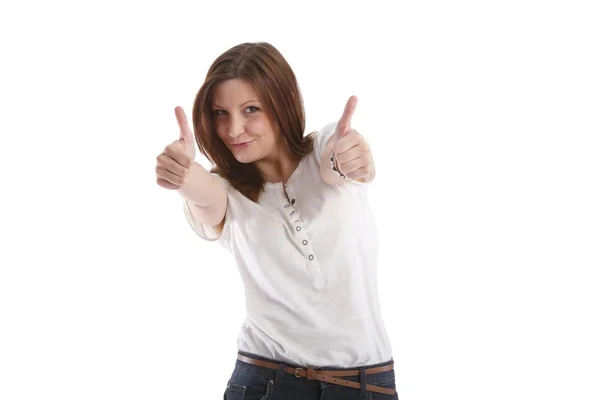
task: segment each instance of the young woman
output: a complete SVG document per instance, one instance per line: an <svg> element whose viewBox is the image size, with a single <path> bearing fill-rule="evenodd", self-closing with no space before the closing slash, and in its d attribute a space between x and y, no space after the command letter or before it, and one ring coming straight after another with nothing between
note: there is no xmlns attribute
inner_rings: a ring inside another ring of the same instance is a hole
<svg viewBox="0 0 600 400"><path fill-rule="evenodd" d="M376 274L378 251L377 233L367 198L368 184L375 178L375 167L369 146L360 134L350 126L357 99L354 95L350 97L340 119L309 135L305 135L305 118L302 99L294 73L280 52L269 43L240 43L214 60L196 97L193 109L193 133L182 108L174 108L182 135L158 156L156 171L158 186L178 191L184 200L184 213L192 228L202 239L220 242L235 258L245 289L247 316L239 333L237 357L224 399L397 399L391 346L380 312ZM195 161L196 145L215 167L209 172Z"/></svg>

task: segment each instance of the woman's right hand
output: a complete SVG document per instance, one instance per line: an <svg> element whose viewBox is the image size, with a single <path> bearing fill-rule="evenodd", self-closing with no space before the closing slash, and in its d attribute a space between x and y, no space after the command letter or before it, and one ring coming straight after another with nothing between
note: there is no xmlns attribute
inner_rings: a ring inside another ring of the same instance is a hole
<svg viewBox="0 0 600 400"><path fill-rule="evenodd" d="M189 126L187 118L184 111L180 106L175 107L175 113L180 129L180 138L165 147L164 151L157 156L156 167L156 172L157 184L165 189L177 190L185 183L195 159L196 151L196 145L192 131Z"/></svg>

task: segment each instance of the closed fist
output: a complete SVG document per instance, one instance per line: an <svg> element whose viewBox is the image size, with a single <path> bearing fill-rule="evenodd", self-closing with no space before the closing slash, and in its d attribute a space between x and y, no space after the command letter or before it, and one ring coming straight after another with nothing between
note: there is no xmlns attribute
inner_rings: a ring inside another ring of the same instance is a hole
<svg viewBox="0 0 600 400"><path fill-rule="evenodd" d="M186 115L182 108L178 106L174 109L180 130L180 135L179 139L166 146L163 152L156 157L156 172L157 184L165 189L178 190L185 182L195 158L196 153L194 137L188 123Z"/></svg>

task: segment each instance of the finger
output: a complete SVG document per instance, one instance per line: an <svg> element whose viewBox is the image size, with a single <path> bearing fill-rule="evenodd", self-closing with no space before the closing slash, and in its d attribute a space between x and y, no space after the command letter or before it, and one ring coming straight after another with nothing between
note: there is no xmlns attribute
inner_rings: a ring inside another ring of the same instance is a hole
<svg viewBox="0 0 600 400"><path fill-rule="evenodd" d="M189 168L186 168L173 159L167 155L163 153L157 157L157 165L162 168L167 170L172 173L179 176L185 176Z"/></svg>
<svg viewBox="0 0 600 400"><path fill-rule="evenodd" d="M340 168L343 173L347 176L355 171L356 171L367 166L368 166L368 161L363 157L361 157L344 163L340 163Z"/></svg>
<svg viewBox="0 0 600 400"><path fill-rule="evenodd" d="M177 185L181 185L184 181L184 177L179 176L174 174L167 170L159 167L157 167L156 170L156 174L157 178L160 178L170 183Z"/></svg>
<svg viewBox="0 0 600 400"><path fill-rule="evenodd" d="M345 176L350 179L355 180L361 180L366 181L364 180L368 179L369 173L368 167L362 167L358 169L348 173L344 172Z"/></svg>
<svg viewBox="0 0 600 400"><path fill-rule="evenodd" d="M187 144L192 143L194 138L191 130L189 124L187 117L182 107L178 106L174 109L180 130L180 139L184 141Z"/></svg>
<svg viewBox="0 0 600 400"><path fill-rule="evenodd" d="M157 184L162 187L168 189L173 190L178 189L180 185L176 185L169 182L161 178L157 178Z"/></svg>
<svg viewBox="0 0 600 400"><path fill-rule="evenodd" d="M185 168L189 168L191 165L193 160L188 156L183 148L182 148L180 143L175 142L165 148L164 153Z"/></svg>
<svg viewBox="0 0 600 400"><path fill-rule="evenodd" d="M337 125L335 134L336 133L339 138L344 137L346 133L351 127L351 120L353 115L356 108L357 102L358 100L356 96L351 96L347 102L342 115Z"/></svg>
<svg viewBox="0 0 600 400"><path fill-rule="evenodd" d="M370 151L370 148L364 139L360 134L354 130L350 130L345 136L336 141L334 145L334 149L337 154L342 154L349 151L354 148L358 147L366 152Z"/></svg>
<svg viewBox="0 0 600 400"><path fill-rule="evenodd" d="M344 164L354 160L361 158L365 153L361 148L359 145L357 145L343 152L339 153L336 152L336 156L339 164Z"/></svg>

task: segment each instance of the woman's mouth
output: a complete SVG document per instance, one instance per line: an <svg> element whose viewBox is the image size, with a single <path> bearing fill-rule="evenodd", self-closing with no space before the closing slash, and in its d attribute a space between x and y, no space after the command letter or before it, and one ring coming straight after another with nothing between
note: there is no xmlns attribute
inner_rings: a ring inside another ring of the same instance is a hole
<svg viewBox="0 0 600 400"><path fill-rule="evenodd" d="M231 145L235 148L240 148L245 147L254 141L247 141L249 142L245 142L234 144Z"/></svg>

